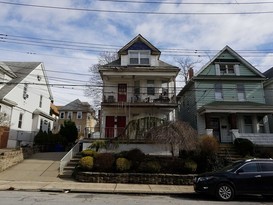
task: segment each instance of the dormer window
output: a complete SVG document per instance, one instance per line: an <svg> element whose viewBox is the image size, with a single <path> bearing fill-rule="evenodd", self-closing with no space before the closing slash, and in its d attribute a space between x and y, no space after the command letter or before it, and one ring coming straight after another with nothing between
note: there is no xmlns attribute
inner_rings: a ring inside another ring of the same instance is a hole
<svg viewBox="0 0 273 205"><path fill-rule="evenodd" d="M129 64L132 65L149 65L150 63L150 51L144 50L146 51L139 51L133 50L135 51L129 51Z"/></svg>

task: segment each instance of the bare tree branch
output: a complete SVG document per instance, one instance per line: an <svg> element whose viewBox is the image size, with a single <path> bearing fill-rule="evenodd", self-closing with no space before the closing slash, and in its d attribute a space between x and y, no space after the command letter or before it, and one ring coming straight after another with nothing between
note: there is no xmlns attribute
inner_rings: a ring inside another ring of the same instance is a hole
<svg viewBox="0 0 273 205"><path fill-rule="evenodd" d="M93 107L96 111L100 109L100 105L102 98L102 91L103 83L100 76L99 71L99 67L100 65L104 65L112 62L113 61L118 59L118 56L116 52L115 53L109 52L101 52L98 58L98 63L93 65L89 68L89 72L91 73L91 78L90 76L89 84L85 90L84 92L85 96L89 97L92 99L93 103Z"/></svg>
<svg viewBox="0 0 273 205"><path fill-rule="evenodd" d="M151 141L162 144L168 144L172 147L171 148L172 155L174 155L173 151L174 151L176 147L180 150L185 150L187 151L196 149L198 140L197 139L197 131L192 128L187 122L181 121L176 121L174 122L166 122L165 124L155 127L154 127L147 132L147 136L149 137Z"/></svg>
<svg viewBox="0 0 273 205"><path fill-rule="evenodd" d="M195 65L201 62L201 60L197 60L193 61L191 58L187 57L182 57L178 58L175 58L175 60L178 64L180 69L181 69L178 75L178 76L182 77L186 85L186 83L187 83L189 79L188 76L188 72L190 68L194 68Z"/></svg>

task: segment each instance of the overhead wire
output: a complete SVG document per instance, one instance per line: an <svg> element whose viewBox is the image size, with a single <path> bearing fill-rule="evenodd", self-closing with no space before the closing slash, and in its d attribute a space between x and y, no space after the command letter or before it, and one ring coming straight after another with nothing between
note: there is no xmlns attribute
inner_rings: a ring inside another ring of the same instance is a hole
<svg viewBox="0 0 273 205"><path fill-rule="evenodd" d="M67 7L53 6L34 4L18 3L12 2L0 1L0 4L3 4L16 6L31 7L49 9L68 10L75 11L88 12L109 13L130 14L135 14L156 15L254 15L269 14L273 14L273 11L253 11L233 12L163 12L151 11L147 11L139 10L141 11L123 10L117 10L97 9L77 8Z"/></svg>

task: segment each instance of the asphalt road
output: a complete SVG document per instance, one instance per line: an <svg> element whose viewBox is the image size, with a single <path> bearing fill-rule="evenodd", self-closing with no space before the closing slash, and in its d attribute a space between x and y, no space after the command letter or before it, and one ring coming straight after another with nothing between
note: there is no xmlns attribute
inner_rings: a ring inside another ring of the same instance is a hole
<svg viewBox="0 0 273 205"><path fill-rule="evenodd" d="M1 205L43 205L107 205L162 205L201 205L221 205L225 204L232 205L236 205L240 204L244 205L273 204L273 202L265 200L260 197L245 197L239 198L234 201L230 202L223 202L217 201L212 198L198 195L194 194L171 196L147 195L129 195L107 194L100 194L78 193L35 192L6 191L1 191L0 193Z"/></svg>

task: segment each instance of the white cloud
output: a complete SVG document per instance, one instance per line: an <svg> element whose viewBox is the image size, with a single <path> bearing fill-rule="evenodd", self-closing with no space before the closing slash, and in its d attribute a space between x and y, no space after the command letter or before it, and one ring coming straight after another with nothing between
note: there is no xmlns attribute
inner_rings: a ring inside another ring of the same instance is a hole
<svg viewBox="0 0 273 205"><path fill-rule="evenodd" d="M64 41L73 42L83 42L86 47L78 50L47 47L42 47L20 44L22 41L13 44L0 42L1 48L0 52L1 60L26 61L40 61L44 62L46 69L56 71L48 73L49 79L64 71L69 72L60 74L62 78L79 80L77 82L88 81L88 68L93 64L97 63L97 54L104 49L95 44L105 44L107 50L118 50L139 33L152 43L159 48L188 49L183 53L179 50L180 55L194 55L189 50L198 50L197 54L202 56L194 58L203 59L202 64L206 63L210 56L226 45L230 46L260 70L264 71L273 66L272 61L273 56L268 54L258 58L256 53L239 52L242 50L271 49L273 30L271 21L273 14L239 15L178 15L121 14L114 12L97 12L77 11L17 6L0 4L0 25L1 33L29 37L51 39L57 40L54 46L65 47ZM120 3L101 1L76 1L70 0L54 1L32 0L26 3L31 4L71 8L71 7L102 10L169 12L168 13L204 12L231 13L229 12L273 11L273 4L243 5L238 4L226 5L187 5L150 4ZM53 94L57 104L65 104L77 98L90 101L83 96L83 87L77 87L64 89L52 87ZM161 58L174 65L173 56L163 50ZM86 76L73 75L68 73L86 73ZM237 0L238 3L250 2L246 0ZM204 50L214 50L214 52L198 52ZM234 3L234 0L224 1ZM197 2L209 2L203 0ZM27 52L36 53L31 55ZM119 48L112 46L120 46Z"/></svg>

